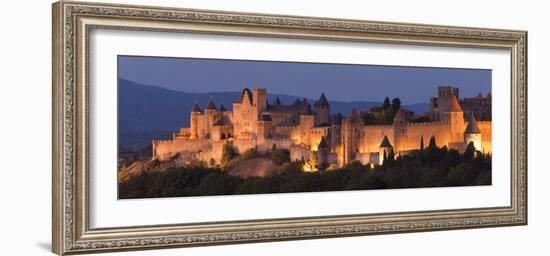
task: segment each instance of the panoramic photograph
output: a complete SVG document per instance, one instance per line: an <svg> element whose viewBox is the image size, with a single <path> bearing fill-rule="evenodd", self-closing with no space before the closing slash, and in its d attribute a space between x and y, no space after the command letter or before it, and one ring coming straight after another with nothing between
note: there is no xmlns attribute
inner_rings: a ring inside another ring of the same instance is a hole
<svg viewBox="0 0 550 256"><path fill-rule="evenodd" d="M491 95L491 70L481 69L344 64L134 56L119 55L118 60L118 198L123 199L337 191L491 185L492 122Z"/></svg>

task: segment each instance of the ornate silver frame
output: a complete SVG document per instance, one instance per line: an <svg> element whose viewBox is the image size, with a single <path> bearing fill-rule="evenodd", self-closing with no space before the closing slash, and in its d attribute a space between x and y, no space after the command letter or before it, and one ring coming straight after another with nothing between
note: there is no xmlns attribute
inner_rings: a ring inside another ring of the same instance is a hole
<svg viewBox="0 0 550 256"><path fill-rule="evenodd" d="M59 255L76 253L207 245L348 236L489 227L527 224L527 31L519 31L412 24L245 13L153 7L102 4L60 1L53 5L53 185L53 251ZM370 214L335 216L321 216L297 218L222 222L193 224L178 224L140 227L121 227L105 229L93 229L89 227L87 182L88 166L88 108L87 51L89 31L97 28L218 34L264 37L271 37L368 42L507 49L511 51L511 101L512 105L511 128L511 205L506 207Z"/></svg>

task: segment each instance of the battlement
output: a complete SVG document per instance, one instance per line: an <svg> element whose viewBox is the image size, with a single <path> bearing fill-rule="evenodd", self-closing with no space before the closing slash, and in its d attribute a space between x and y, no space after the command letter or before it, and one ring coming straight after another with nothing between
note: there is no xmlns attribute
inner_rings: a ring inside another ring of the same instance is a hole
<svg viewBox="0 0 550 256"><path fill-rule="evenodd" d="M409 126L434 126L447 125L450 123L446 121L434 121L432 122L428 122L412 123L408 123Z"/></svg>
<svg viewBox="0 0 550 256"><path fill-rule="evenodd" d="M245 88L233 104L230 112L223 107L216 108L216 104L212 98L204 108L204 112L195 104L191 113L190 127L183 127L174 133L172 140L152 140L153 156L161 159L179 154L211 162L210 159L219 160L223 147L229 141L238 153L255 147L259 151L270 151L274 143L277 147L291 150L293 159L308 159L311 151L316 151L320 140L325 139L330 144L332 152L340 155L335 156L340 163L346 163L358 157L365 161L376 158L368 154L378 154L382 140L385 136L398 153L418 149L423 138L425 145L431 136L435 137L437 145L460 148L464 141L464 131L466 123L448 121L446 109L441 109L453 97L458 97L458 90L451 87L439 87L437 97L432 97L430 103L430 119L435 121L416 123L409 122L413 115L399 116L393 124L364 124L357 111L331 125L320 126L331 122L329 102L323 93L312 109L307 108L309 103L299 99L289 105L284 105L278 99L272 104L267 104L267 90L257 88L252 90ZM484 152L491 151L491 121L477 121L481 134ZM453 113L451 119L459 117L458 112L467 113L459 105ZM300 123L296 124L295 115L300 115ZM271 116L259 120L266 112ZM272 120L272 125L264 125L268 120ZM471 108L467 111L476 111ZM366 155L354 155L360 153ZM436 119L434 113L438 114Z"/></svg>

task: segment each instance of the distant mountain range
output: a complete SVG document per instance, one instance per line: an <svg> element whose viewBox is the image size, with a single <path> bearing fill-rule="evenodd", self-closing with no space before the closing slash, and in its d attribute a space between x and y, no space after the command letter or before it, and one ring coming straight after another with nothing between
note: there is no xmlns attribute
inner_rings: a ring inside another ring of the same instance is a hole
<svg viewBox="0 0 550 256"><path fill-rule="evenodd" d="M144 142L150 141L149 137L159 136L163 138L169 138L171 133L180 127L189 125L189 119L190 111L194 102L198 101L201 110L211 96L214 100L218 108L222 102L229 111L232 107L232 103L240 94L240 92L191 93L171 90L159 87L139 84L125 79L119 79L118 100L118 108L120 143L125 145L134 144L129 142L141 136ZM341 113L346 116L354 107L362 111L366 110L374 106L380 106L382 102L360 101L349 102L331 101L328 95L332 113ZM289 104L302 97L279 94L270 94L268 91L268 101L271 102L277 97L285 104ZM426 103L418 103L420 104L406 105L402 106L416 112L427 112L430 106ZM308 102L312 104L318 99L316 98L308 98Z"/></svg>

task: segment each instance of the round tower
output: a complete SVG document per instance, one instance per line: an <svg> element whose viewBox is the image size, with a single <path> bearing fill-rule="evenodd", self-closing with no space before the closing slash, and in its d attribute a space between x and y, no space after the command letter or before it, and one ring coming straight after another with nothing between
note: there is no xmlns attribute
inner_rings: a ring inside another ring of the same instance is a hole
<svg viewBox="0 0 550 256"><path fill-rule="evenodd" d="M324 137L322 137L317 147L317 167L320 171L324 169L329 165L328 160L330 149L329 145L325 141Z"/></svg>
<svg viewBox="0 0 550 256"><path fill-rule="evenodd" d="M359 146L361 139L361 131L363 124L360 114L354 107L351 112L349 117L344 119L342 122L342 165L347 164L354 160L357 152L359 152Z"/></svg>
<svg viewBox="0 0 550 256"><path fill-rule="evenodd" d="M217 118L217 112L218 112L217 108L214 103L212 98L210 97L208 102L205 108L206 123L205 124L205 132L208 138L212 130L211 129L212 125L214 124Z"/></svg>
<svg viewBox="0 0 550 256"><path fill-rule="evenodd" d="M196 101L195 102L192 107L190 114L190 136L193 140L199 137L199 119L202 112Z"/></svg>
<svg viewBox="0 0 550 256"><path fill-rule="evenodd" d="M464 132L464 148L466 148L469 143L472 142L476 150L483 152L482 145L482 134L478 126L474 116L472 112L468 120L468 124Z"/></svg>
<svg viewBox="0 0 550 256"><path fill-rule="evenodd" d="M385 159L390 156L390 153L393 147L386 135L384 135L384 136L379 147L379 165L382 165Z"/></svg>
<svg viewBox="0 0 550 256"><path fill-rule="evenodd" d="M300 126L301 134L300 139L301 143L308 145L310 145L309 131L313 126L314 128L314 119L313 112L312 112L310 104L306 102L300 114Z"/></svg>
<svg viewBox="0 0 550 256"><path fill-rule="evenodd" d="M465 127L464 114L462 109L457 99L454 95L451 95L448 105L445 111L445 120L449 125L449 130L450 138L448 138L448 142L458 142L462 141L462 135Z"/></svg>
<svg viewBox="0 0 550 256"><path fill-rule="evenodd" d="M314 105L315 119L315 125L317 126L321 126L330 125L330 106L326 97L324 93L322 93L320 97Z"/></svg>
<svg viewBox="0 0 550 256"><path fill-rule="evenodd" d="M393 120L394 138L394 149L396 153L402 150L407 147L406 143L408 142L407 135L408 124L410 119L411 113L402 108L400 108L395 115Z"/></svg>

